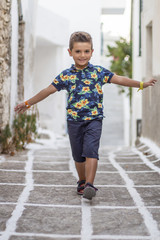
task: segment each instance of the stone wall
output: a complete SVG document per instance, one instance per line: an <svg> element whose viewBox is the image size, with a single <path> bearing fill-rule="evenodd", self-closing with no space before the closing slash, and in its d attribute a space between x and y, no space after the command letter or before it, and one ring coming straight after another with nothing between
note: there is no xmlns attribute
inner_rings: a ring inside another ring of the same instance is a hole
<svg viewBox="0 0 160 240"><path fill-rule="evenodd" d="M160 93L160 30L159 32L160 26L160 0L152 0L152 4L150 0L143 1L142 22L142 58L143 80L147 81L152 78L158 79L158 81L154 87L150 87L144 90L142 94L143 95L142 100L143 104L142 111L142 135L147 138L155 142L160 147L160 103L159 99Z"/></svg>
<svg viewBox="0 0 160 240"><path fill-rule="evenodd" d="M11 53L10 49L11 31L11 18L10 14L11 8L11 0L1 0L0 3L0 128L2 128L9 122L10 110L10 89L11 69Z"/></svg>
<svg viewBox="0 0 160 240"><path fill-rule="evenodd" d="M160 103L159 99L160 93L160 76L155 76L155 79L158 79L158 83L153 87L150 87L144 90L143 92L142 103L143 103L142 108L142 136L148 138L152 140L159 146L160 146Z"/></svg>
<svg viewBox="0 0 160 240"><path fill-rule="evenodd" d="M18 35L19 33L18 46L18 94L17 98L18 102L22 102L24 99L24 35L25 25L24 21L20 21L19 24L19 28Z"/></svg>

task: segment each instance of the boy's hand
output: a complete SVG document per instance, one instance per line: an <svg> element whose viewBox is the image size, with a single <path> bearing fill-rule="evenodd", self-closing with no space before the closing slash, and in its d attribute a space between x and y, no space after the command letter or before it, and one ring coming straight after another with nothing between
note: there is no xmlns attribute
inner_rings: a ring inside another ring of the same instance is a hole
<svg viewBox="0 0 160 240"><path fill-rule="evenodd" d="M25 103L24 102L19 104L14 108L15 112L19 113L23 113L28 109Z"/></svg>
<svg viewBox="0 0 160 240"><path fill-rule="evenodd" d="M147 82L144 82L143 85L144 88L151 86L154 86L157 81L156 79L152 79Z"/></svg>

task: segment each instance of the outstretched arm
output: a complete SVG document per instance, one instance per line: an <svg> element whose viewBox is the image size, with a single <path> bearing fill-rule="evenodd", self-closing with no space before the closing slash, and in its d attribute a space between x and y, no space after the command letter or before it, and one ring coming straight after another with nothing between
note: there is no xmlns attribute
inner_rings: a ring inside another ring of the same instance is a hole
<svg viewBox="0 0 160 240"><path fill-rule="evenodd" d="M41 101L47 97L51 94L55 93L57 90L52 84L50 85L46 88L45 88L42 90L37 94L28 100L27 101L28 105L31 106ZM28 108L25 103L25 102L18 104L15 108L15 112L20 113L24 113Z"/></svg>
<svg viewBox="0 0 160 240"><path fill-rule="evenodd" d="M122 76L121 76L114 74L112 78L111 79L111 83L117 84L119 85L131 87L140 88L140 82L138 81L133 80L129 78ZM143 84L143 88L149 87L150 86L154 86L157 81L156 79L152 79L147 82L144 82Z"/></svg>

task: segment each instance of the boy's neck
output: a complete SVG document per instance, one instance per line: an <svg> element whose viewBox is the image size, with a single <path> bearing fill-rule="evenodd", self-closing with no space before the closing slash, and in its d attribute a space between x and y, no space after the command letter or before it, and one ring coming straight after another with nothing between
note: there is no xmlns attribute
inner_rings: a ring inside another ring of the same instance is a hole
<svg viewBox="0 0 160 240"><path fill-rule="evenodd" d="M74 65L77 70L82 70L88 66L88 62L85 66L81 66L74 64L76 65Z"/></svg>

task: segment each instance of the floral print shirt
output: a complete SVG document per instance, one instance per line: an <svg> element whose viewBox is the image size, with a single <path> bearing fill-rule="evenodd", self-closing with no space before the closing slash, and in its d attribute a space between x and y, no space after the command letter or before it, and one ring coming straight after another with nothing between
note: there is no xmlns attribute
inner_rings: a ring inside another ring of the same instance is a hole
<svg viewBox="0 0 160 240"><path fill-rule="evenodd" d="M91 120L99 118L102 119L103 117L103 95L102 86L107 83L110 83L111 78L114 74L108 70L100 66L95 66L89 63L87 64L89 65L82 70L77 68L73 65L68 69L65 70L60 74L53 80L52 85L55 86L58 91L63 90L61 89L66 89L68 93L67 116L67 120L72 121L76 121Z"/></svg>

